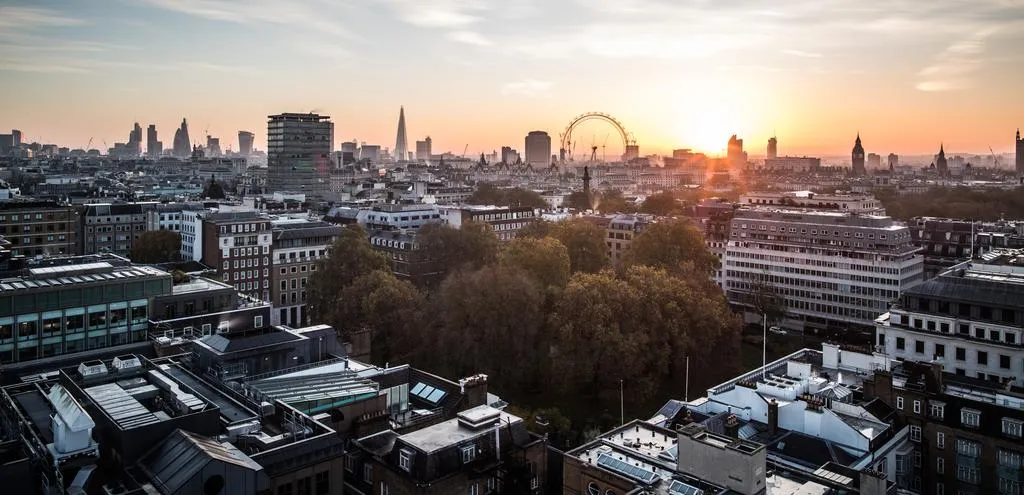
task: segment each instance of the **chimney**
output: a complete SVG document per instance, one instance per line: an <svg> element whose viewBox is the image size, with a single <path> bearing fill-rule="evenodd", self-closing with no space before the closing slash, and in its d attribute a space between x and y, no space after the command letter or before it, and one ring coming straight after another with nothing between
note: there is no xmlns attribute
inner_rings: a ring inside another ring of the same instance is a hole
<svg viewBox="0 0 1024 495"><path fill-rule="evenodd" d="M778 409L779 407L775 399L771 399L768 405L768 431L769 435L775 435L778 430L778 416L779 412Z"/></svg>
<svg viewBox="0 0 1024 495"><path fill-rule="evenodd" d="M934 361L930 363L929 374L926 384L930 393L939 394L943 393L944 389L943 378L943 366L942 362Z"/></svg>
<svg viewBox="0 0 1024 495"><path fill-rule="evenodd" d="M724 424L725 434L730 437L734 439L739 439L739 422L735 415L730 415L725 418Z"/></svg>
<svg viewBox="0 0 1024 495"><path fill-rule="evenodd" d="M859 494L863 495L887 495L887 489L886 474L868 469L859 472L860 486Z"/></svg>
<svg viewBox="0 0 1024 495"><path fill-rule="evenodd" d="M487 387L487 374L478 374L473 376L465 378L459 381L462 393L466 400L466 409L488 404L487 397L488 390Z"/></svg>

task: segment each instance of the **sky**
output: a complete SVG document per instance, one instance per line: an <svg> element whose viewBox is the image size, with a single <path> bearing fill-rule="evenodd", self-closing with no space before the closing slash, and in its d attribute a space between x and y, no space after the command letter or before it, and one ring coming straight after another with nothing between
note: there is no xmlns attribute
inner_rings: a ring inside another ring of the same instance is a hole
<svg viewBox="0 0 1024 495"><path fill-rule="evenodd" d="M394 148L399 107L405 106L410 143L430 134L436 152L491 152L506 144L521 151L527 131L546 130L556 143L574 117L590 111L612 114L635 138L643 154L689 148L721 155L731 134L738 134L752 156L763 155L767 138L777 135L780 155L848 155L858 131L869 153L933 154L942 142L948 152L1012 152L1015 128L1024 126L1024 0L535 0L0 0L0 129L19 128L27 140L78 147L126 142L133 123L155 124L166 149L181 118L188 118L193 143L208 132L236 150L238 129L255 131L257 148L264 148L267 114L316 111L333 117L336 143L352 139ZM598 121L575 129L576 153L595 144L611 156L623 147L614 129Z"/></svg>

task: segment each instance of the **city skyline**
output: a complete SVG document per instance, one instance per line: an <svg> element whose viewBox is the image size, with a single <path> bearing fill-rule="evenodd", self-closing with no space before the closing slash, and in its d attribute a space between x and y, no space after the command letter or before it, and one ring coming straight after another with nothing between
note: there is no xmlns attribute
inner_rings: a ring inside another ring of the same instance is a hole
<svg viewBox="0 0 1024 495"><path fill-rule="evenodd" d="M333 115L338 143L352 139L387 146L395 134L394 107L409 106L408 139L433 136L435 152L488 152L519 143L529 130L544 130L555 140L575 115L594 110L615 115L636 137L643 155L684 147L723 156L730 135L739 135L751 156L762 156L769 137L779 137L779 155L846 156L858 130L868 151L880 154L934 154L942 143L950 153L1012 153L1024 105L1015 88L1024 73L1024 54L1014 48L1024 43L1024 3L1018 0L946 1L927 3L842 0L826 6L802 0L772 11L746 0L726 6L698 1L477 2L383 0L357 6L329 6L315 2L233 2L226 0L147 1L98 5L76 1L14 2L0 7L0 90L14 95L0 119L0 127L24 130L24 140L78 147L122 142L135 121L168 137L184 116L195 129L233 143L239 129L256 129L255 147L266 150L266 116L283 112L318 112ZM700 23L682 31L677 24L696 20Z"/></svg>

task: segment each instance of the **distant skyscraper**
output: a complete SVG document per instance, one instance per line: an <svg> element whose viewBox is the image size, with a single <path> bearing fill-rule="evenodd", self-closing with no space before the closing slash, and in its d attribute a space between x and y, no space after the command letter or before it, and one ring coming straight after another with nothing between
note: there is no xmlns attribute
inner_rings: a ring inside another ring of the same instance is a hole
<svg viewBox="0 0 1024 495"><path fill-rule="evenodd" d="M243 131L239 130L238 133L239 149L239 153L244 156L248 156L252 153L254 138L254 133L247 131Z"/></svg>
<svg viewBox="0 0 1024 495"><path fill-rule="evenodd" d="M895 168L899 166L899 156L894 153L890 153L888 156L888 165L890 171L895 171Z"/></svg>
<svg viewBox="0 0 1024 495"><path fill-rule="evenodd" d="M329 121L330 117L311 113L306 114L287 113L268 116L268 177L267 182L268 190L272 192L291 192L304 193L311 198L322 199L329 190L329 168L331 148L333 140L333 124Z"/></svg>
<svg viewBox="0 0 1024 495"><path fill-rule="evenodd" d="M870 169L877 169L881 167L881 155L874 153L867 153L867 167Z"/></svg>
<svg viewBox="0 0 1024 495"><path fill-rule="evenodd" d="M188 128L186 119L183 119L180 127L176 131L174 136L172 152L173 156L181 158L187 158L191 156L192 152L192 147L188 132Z"/></svg>
<svg viewBox="0 0 1024 495"><path fill-rule="evenodd" d="M773 136L768 140L767 151L766 155L768 159L774 159L778 157L777 145L778 143L777 138Z"/></svg>
<svg viewBox="0 0 1024 495"><path fill-rule="evenodd" d="M139 156L142 152L142 138L143 138L141 126L136 122L134 125L129 137L126 147L133 156Z"/></svg>
<svg viewBox="0 0 1024 495"><path fill-rule="evenodd" d="M944 145L940 145L940 151L936 157L935 166L936 170L939 174L943 176L948 175L949 171L947 159L945 155L944 149Z"/></svg>
<svg viewBox="0 0 1024 495"><path fill-rule="evenodd" d="M525 162L537 167L546 167L550 165L551 157L551 138L545 131L530 131L525 139Z"/></svg>
<svg viewBox="0 0 1024 495"><path fill-rule="evenodd" d="M513 148L506 146L502 146L501 151L500 162L507 164L514 164L517 160L518 154Z"/></svg>
<svg viewBox="0 0 1024 495"><path fill-rule="evenodd" d="M854 176L866 176L865 159L865 152L858 132L852 154L852 172Z"/></svg>
<svg viewBox="0 0 1024 495"><path fill-rule="evenodd" d="M398 161L403 161L407 160L408 156L407 135L404 111L404 107L400 107L400 113L394 155Z"/></svg>
<svg viewBox="0 0 1024 495"><path fill-rule="evenodd" d="M12 146L17 149L22 143L22 131L15 129L11 131L12 139ZM1019 131L1018 133L1018 139L1019 137Z"/></svg>
<svg viewBox="0 0 1024 495"><path fill-rule="evenodd" d="M415 158L418 160L429 161L431 157L432 151L432 139L428 136L422 141L416 141L416 147Z"/></svg>
<svg viewBox="0 0 1024 495"><path fill-rule="evenodd" d="M218 157L222 155L222 151L219 142L219 138L215 138L207 134L206 155L208 157Z"/></svg>
<svg viewBox="0 0 1024 495"><path fill-rule="evenodd" d="M147 156L150 158L158 158L162 152L162 143L158 139L158 135L156 127L154 124L150 124L147 129Z"/></svg>
<svg viewBox="0 0 1024 495"><path fill-rule="evenodd" d="M729 165L734 168L740 168L746 165L746 154L743 149L743 140L738 138L735 134L730 137L728 144L727 155Z"/></svg>
<svg viewBox="0 0 1024 495"><path fill-rule="evenodd" d="M361 144L359 152L359 158L368 160L371 162L376 162L380 160L381 150L381 145L373 145Z"/></svg>
<svg viewBox="0 0 1024 495"><path fill-rule="evenodd" d="M1024 140L1021 139L1021 134L1018 127L1016 134L1015 143L1015 164L1017 173L1024 174Z"/></svg>
<svg viewBox="0 0 1024 495"><path fill-rule="evenodd" d="M638 159L640 156L639 146L635 144L627 144L623 156L623 162L629 162L632 160Z"/></svg>

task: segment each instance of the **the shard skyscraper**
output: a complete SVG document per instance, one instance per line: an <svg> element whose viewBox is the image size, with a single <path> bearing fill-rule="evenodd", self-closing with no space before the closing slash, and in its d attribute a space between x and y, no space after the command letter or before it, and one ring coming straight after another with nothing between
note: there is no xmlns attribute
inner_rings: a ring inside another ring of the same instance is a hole
<svg viewBox="0 0 1024 495"><path fill-rule="evenodd" d="M404 111L404 107L400 107L400 112L394 156L396 161L408 161L408 151L406 127Z"/></svg>

